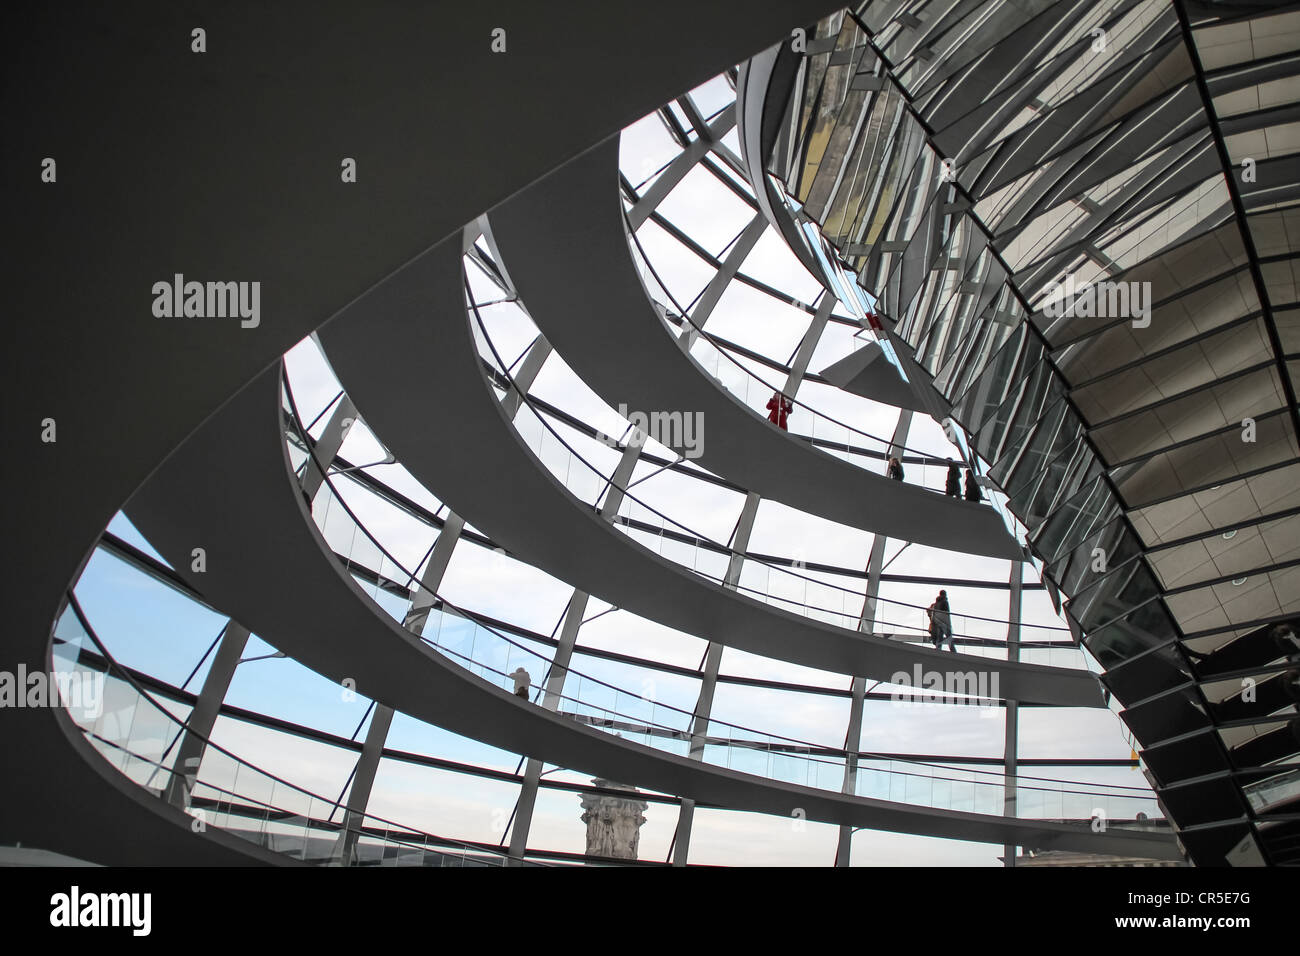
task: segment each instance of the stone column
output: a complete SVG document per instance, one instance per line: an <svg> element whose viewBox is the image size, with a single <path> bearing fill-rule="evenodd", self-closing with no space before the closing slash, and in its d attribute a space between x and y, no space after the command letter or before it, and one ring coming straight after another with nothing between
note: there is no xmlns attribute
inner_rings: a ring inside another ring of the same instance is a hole
<svg viewBox="0 0 1300 956"><path fill-rule="evenodd" d="M629 860L638 859L639 831L645 820L644 812L648 805L647 801L603 794L581 794L582 818L587 827L586 855ZM637 793L637 789L600 778L591 780L594 786L604 789L617 789Z"/></svg>

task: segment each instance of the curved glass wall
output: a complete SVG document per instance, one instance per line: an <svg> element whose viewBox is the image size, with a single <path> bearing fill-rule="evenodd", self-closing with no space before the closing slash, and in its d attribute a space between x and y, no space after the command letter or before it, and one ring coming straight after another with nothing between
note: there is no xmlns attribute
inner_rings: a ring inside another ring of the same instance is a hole
<svg viewBox="0 0 1300 956"><path fill-rule="evenodd" d="M1108 741L1120 738L1107 711L1097 711L1075 753L1084 766L1007 764L1005 707L991 699L942 703L898 699L898 688L869 681L855 693L851 679L725 649L716 679L705 674L706 639L673 631L592 598L587 605L554 706L567 718L671 754L697 752L705 762L762 777L840 792L852 762L856 795L929 806L1081 823L1100 812L1116 822L1159 814L1149 789ZM630 250L665 311L665 335L699 329L693 354L756 414L777 387L798 401L789 427L829 453L880 471L892 445L901 451L910 481L938 490L948 457L961 454L937 422L836 390L816 372L864 340L853 309L837 304L808 352L807 372L791 385L793 354L808 337L821 289L772 229L754 228L755 204L734 131L723 134L684 174L672 165L697 135L675 103L625 131L621 164L629 216L648 188L665 176L682 177L642 219ZM891 541L760 500L734 587L768 604L854 630L862 626L923 640L926 608L940 586L952 594L954 625L963 653L1089 668L1031 568ZM208 822L295 858L324 864L337 841L352 775L375 710L367 700L334 707L335 688L253 636L238 669L196 780L195 806L212 811ZM117 653L160 715L87 731L137 785L160 789L189 705L202 682L224 618L164 584L144 542L118 518L76 588L94 610L88 619L114 636L77 666ZM383 744L357 864L474 865L500 862L518 821L526 760L397 714ZM574 589L506 554L472 525L464 526L420 634L433 651L503 688L518 665L532 674L534 699L540 701ZM326 479L312 501L312 517L334 553L383 612L405 621L420 576L453 514L395 461L359 418L333 461L318 463ZM619 531L714 582L726 582L746 490L648 441L614 519ZM580 500L592 507L604 501L629 425L602 403L553 354L527 392L513 423L534 456ZM831 864L836 856L836 827L720 809L697 811L690 862ZM466 261L471 327L502 397L538 334L524 309L479 266L491 257L481 241ZM582 801L622 787L543 764L524 861L584 861ZM310 341L287 355L286 436L291 462L301 473L344 396ZM903 852L889 862L998 864L1001 848L861 831L852 835L856 865ZM681 801L675 795L637 792L646 805L640 856L643 862L671 860ZM136 635L94 592L148 583L158 604L176 607ZM732 77L724 74L689 95L692 110L713 125L734 107ZM759 233L707 315L692 308L746 230ZM856 693L863 714L860 737L846 741ZM1022 723L1055 709L1020 707ZM713 704L707 719L698 715L706 684ZM1021 618L1010 643L1008 617Z"/></svg>

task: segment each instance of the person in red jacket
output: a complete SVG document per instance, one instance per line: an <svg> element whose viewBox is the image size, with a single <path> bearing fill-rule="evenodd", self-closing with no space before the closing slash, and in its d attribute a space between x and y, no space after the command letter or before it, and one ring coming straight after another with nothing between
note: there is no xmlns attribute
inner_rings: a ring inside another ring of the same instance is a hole
<svg viewBox="0 0 1300 956"><path fill-rule="evenodd" d="M766 406L770 413L767 419L783 430L787 430L787 419L794 406L792 400L779 393L775 393Z"/></svg>

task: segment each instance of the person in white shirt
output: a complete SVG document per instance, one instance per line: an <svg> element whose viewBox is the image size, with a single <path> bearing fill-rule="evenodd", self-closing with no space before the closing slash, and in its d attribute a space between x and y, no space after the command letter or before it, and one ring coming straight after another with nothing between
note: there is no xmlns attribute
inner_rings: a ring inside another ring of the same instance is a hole
<svg viewBox="0 0 1300 956"><path fill-rule="evenodd" d="M514 679L515 687L514 693L528 701L530 694L531 678L528 672L521 666L508 676Z"/></svg>

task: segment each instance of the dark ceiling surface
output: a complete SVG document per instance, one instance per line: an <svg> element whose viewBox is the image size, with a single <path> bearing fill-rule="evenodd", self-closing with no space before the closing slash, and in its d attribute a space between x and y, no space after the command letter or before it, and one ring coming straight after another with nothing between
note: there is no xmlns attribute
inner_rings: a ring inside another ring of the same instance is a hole
<svg viewBox="0 0 1300 956"><path fill-rule="evenodd" d="M2 579L7 619L0 642L0 668L43 666L62 596L112 515L160 462L233 393L350 301L424 250L559 164L836 5L814 0L752 0L742 6L666 0L650 16L640 7L610 5L570 12L516 0L454 9L391 3L356 5L331 0L256 6L207 3L7 6L4 34L4 217L13 238L2 272L9 303L5 320L4 439L15 457L2 476L12 568ZM89 752L52 710L0 710L0 839L118 864L247 862L247 856L140 807L144 797L103 785L115 772L85 763ZM260 282L262 317L254 329L234 319L155 318L152 286L179 273L192 280ZM340 182L343 159L357 161L357 183ZM206 53L191 52L191 30L206 30ZM491 33L506 30L506 53L491 53ZM41 181L44 159L55 159L56 182ZM46 419L54 419L57 441L41 441Z"/></svg>

